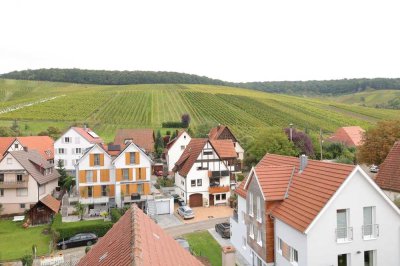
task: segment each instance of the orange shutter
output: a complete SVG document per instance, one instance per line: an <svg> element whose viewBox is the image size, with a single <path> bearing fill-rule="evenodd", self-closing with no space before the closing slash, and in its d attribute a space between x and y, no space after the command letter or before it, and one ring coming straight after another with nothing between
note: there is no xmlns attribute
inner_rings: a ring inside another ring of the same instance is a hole
<svg viewBox="0 0 400 266"><path fill-rule="evenodd" d="M100 166L104 166L104 154L100 154Z"/></svg>
<svg viewBox="0 0 400 266"><path fill-rule="evenodd" d="M121 181L122 179L122 169L116 169L116 181Z"/></svg>
<svg viewBox="0 0 400 266"><path fill-rule="evenodd" d="M122 184L120 185L121 189L121 196L126 196L126 188L125 184Z"/></svg>
<svg viewBox="0 0 400 266"><path fill-rule="evenodd" d="M89 154L89 164L90 166L94 166L94 154Z"/></svg>
<svg viewBox="0 0 400 266"><path fill-rule="evenodd" d="M110 181L109 174L109 169L101 169L100 172L100 178L101 182L108 182Z"/></svg>
<svg viewBox="0 0 400 266"><path fill-rule="evenodd" d="M128 168L128 174L129 180L133 181L133 168Z"/></svg>
<svg viewBox="0 0 400 266"><path fill-rule="evenodd" d="M82 170L80 171L79 172L79 182L82 183L86 183L86 171Z"/></svg>
<svg viewBox="0 0 400 266"><path fill-rule="evenodd" d="M101 197L101 186L99 185L97 186L93 186L93 196L94 198Z"/></svg>
<svg viewBox="0 0 400 266"><path fill-rule="evenodd" d="M80 197L85 198L87 198L88 194L87 187L80 187L79 189L80 193Z"/></svg>
<svg viewBox="0 0 400 266"><path fill-rule="evenodd" d="M145 195L149 195L151 190L150 187L150 183L145 183L144 186L144 193Z"/></svg>
<svg viewBox="0 0 400 266"><path fill-rule="evenodd" d="M140 169L138 168L135 169L136 171L135 175L136 173L136 181L140 180Z"/></svg>
<svg viewBox="0 0 400 266"><path fill-rule="evenodd" d="M138 152L133 153L135 154L135 164L140 164L140 153Z"/></svg>
<svg viewBox="0 0 400 266"><path fill-rule="evenodd" d="M131 153L127 152L125 154L125 164L128 165L130 164L130 154Z"/></svg>
<svg viewBox="0 0 400 266"><path fill-rule="evenodd" d="M110 185L108 186L109 190L109 196L111 197L115 197L115 185Z"/></svg>
<svg viewBox="0 0 400 266"><path fill-rule="evenodd" d="M97 182L97 170L93 170L92 173L93 171L93 181L94 183Z"/></svg>
<svg viewBox="0 0 400 266"><path fill-rule="evenodd" d="M146 168L140 168L141 174L141 180L146 180Z"/></svg>
<svg viewBox="0 0 400 266"><path fill-rule="evenodd" d="M136 193L137 191L137 184L132 184L128 185L130 186L130 193Z"/></svg>

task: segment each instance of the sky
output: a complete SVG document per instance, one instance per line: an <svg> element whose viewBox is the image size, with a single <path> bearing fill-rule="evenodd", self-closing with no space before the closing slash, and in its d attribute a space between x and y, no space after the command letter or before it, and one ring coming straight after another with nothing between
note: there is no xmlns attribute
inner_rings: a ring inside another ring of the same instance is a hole
<svg viewBox="0 0 400 266"><path fill-rule="evenodd" d="M283 0L265 1L209 0L116 1L64 0L37 1L0 0L0 74L16 70L47 68L68 68L124 70L174 71L200 75L234 82L296 80L316 80L350 78L400 77L400 15L400 1L316 0L287 1Z"/></svg>

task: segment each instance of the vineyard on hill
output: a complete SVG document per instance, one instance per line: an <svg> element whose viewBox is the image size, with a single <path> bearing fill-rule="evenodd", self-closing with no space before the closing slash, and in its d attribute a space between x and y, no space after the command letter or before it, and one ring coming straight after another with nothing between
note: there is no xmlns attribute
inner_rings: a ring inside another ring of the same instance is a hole
<svg viewBox="0 0 400 266"><path fill-rule="evenodd" d="M317 130L321 128L326 132L333 132L337 127L349 125L359 125L365 128L382 119L392 119L400 117L400 110L387 110L340 104L331 101L266 93L252 90L212 85L149 84L143 85L94 85L63 83L56 83L40 81L6 80L0 78L0 126L9 125L16 119L22 126L24 134L35 134L51 125L64 129L75 123L88 123L94 130L108 141L112 140L117 128L149 127L156 129L161 128L162 122L171 121L179 121L182 113L190 113L192 120L191 125L194 129L204 123L215 124L219 123L229 125L239 137L254 136L263 128L272 126L285 127L290 123L301 129ZM18 110L7 111L19 106ZM44 102L39 101L50 98L52 99Z"/></svg>

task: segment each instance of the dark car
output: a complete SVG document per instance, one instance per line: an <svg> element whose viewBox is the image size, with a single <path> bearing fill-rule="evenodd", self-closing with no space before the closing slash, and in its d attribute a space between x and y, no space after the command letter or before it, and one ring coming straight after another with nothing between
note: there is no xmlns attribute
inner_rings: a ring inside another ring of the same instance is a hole
<svg viewBox="0 0 400 266"><path fill-rule="evenodd" d="M228 223L219 223L221 224L216 224L215 227L216 232L219 234L224 238L230 238L230 224Z"/></svg>
<svg viewBox="0 0 400 266"><path fill-rule="evenodd" d="M178 199L178 205L181 206L186 206L186 204L183 199L179 198Z"/></svg>
<svg viewBox="0 0 400 266"><path fill-rule="evenodd" d="M61 241L57 243L57 247L64 250L68 248L82 246L89 246L97 242L98 238L95 234L91 233L81 233L73 236L70 239Z"/></svg>
<svg viewBox="0 0 400 266"><path fill-rule="evenodd" d="M170 195L174 198L174 202L177 203L180 198L178 194L174 194Z"/></svg>

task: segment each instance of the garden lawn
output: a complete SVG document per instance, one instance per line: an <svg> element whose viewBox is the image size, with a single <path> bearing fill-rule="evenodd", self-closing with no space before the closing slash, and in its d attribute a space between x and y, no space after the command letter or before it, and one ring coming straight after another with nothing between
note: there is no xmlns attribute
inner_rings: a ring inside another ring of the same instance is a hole
<svg viewBox="0 0 400 266"><path fill-rule="evenodd" d="M221 248L217 241L216 241L208 231L203 231L201 232L197 232L184 235L184 238L188 241L192 251L195 255L205 257L211 262L212 266L218 266L222 265L222 257Z"/></svg>
<svg viewBox="0 0 400 266"><path fill-rule="evenodd" d="M22 226L22 222L13 222L10 220L0 220L0 261L6 261L17 260L26 255L32 255L32 245L37 245L37 255L43 255L49 252L49 244L51 240L51 235L45 235L41 233L47 226L41 226L33 227L25 229Z"/></svg>

